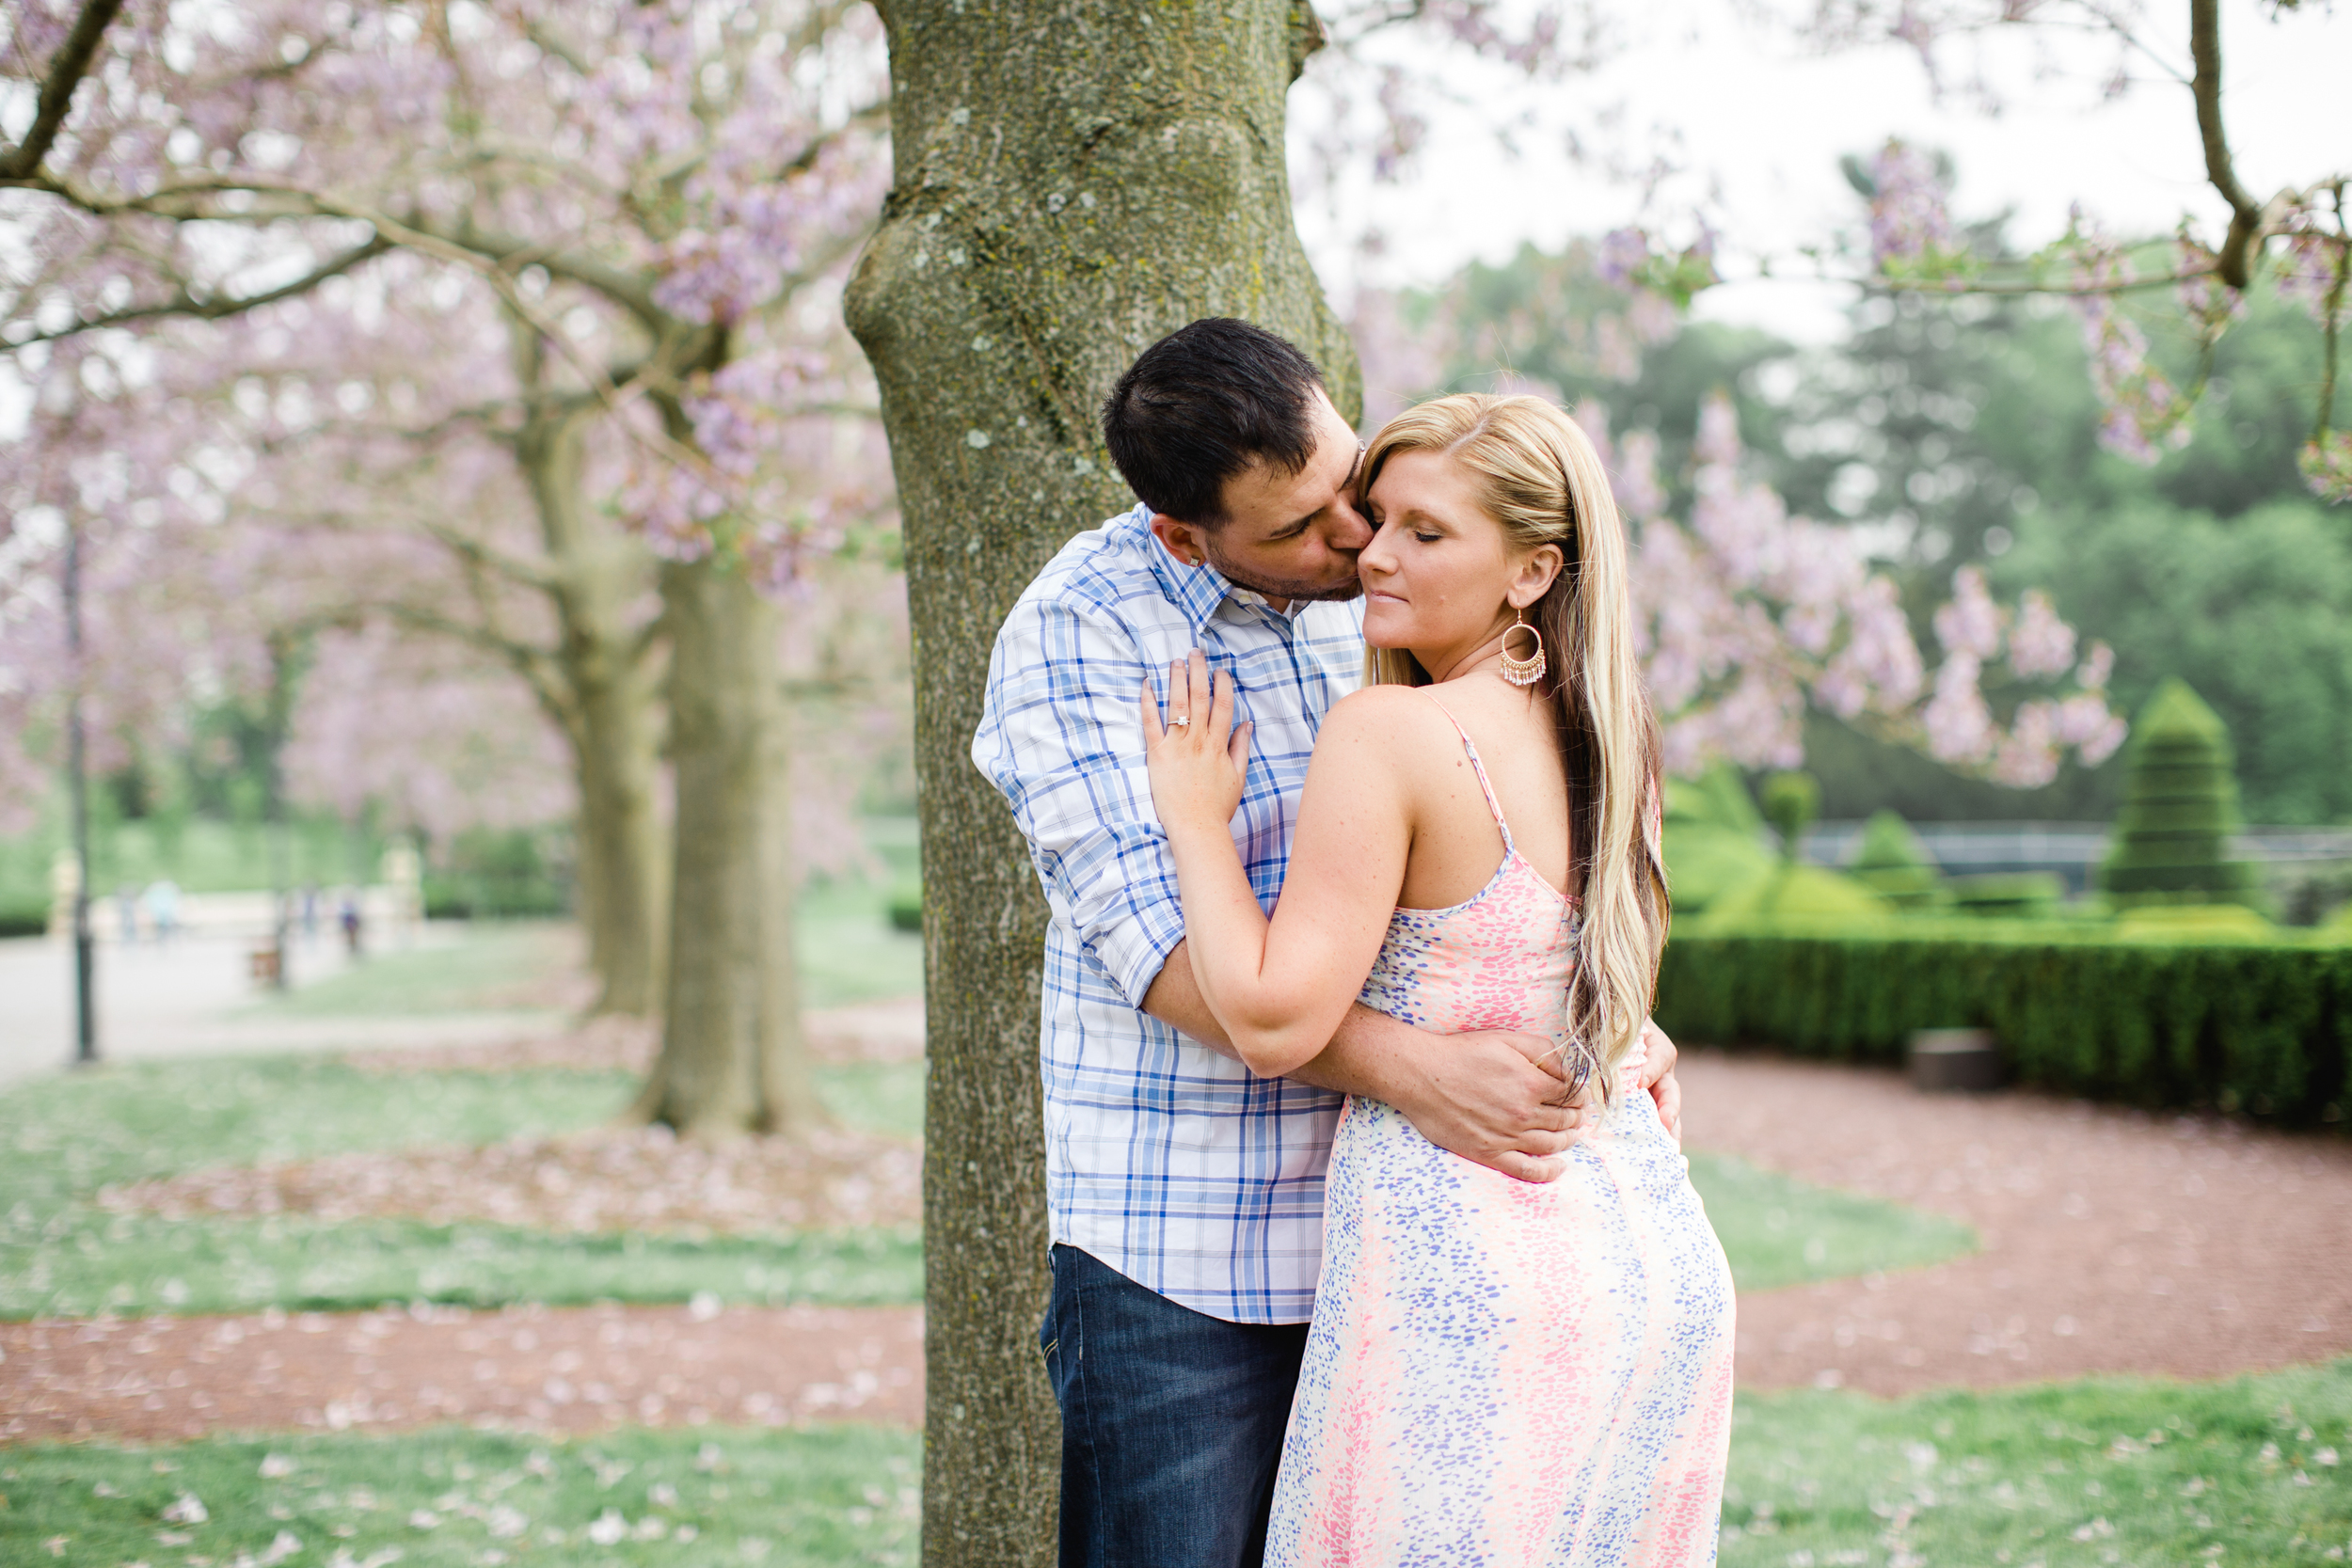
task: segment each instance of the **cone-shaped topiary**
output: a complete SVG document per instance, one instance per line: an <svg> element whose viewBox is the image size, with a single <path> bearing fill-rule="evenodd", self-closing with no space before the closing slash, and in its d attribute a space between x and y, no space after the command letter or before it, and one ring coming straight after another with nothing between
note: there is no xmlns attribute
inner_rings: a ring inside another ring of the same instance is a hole
<svg viewBox="0 0 2352 1568"><path fill-rule="evenodd" d="M2230 857L2228 836L2238 824L2238 796L2226 724L2185 683L2169 678L2143 708L2134 725L2122 810L2101 876L2102 886L2120 903L2223 902L2249 898L2253 888L2252 867Z"/></svg>
<svg viewBox="0 0 2352 1568"><path fill-rule="evenodd" d="M1800 771L1784 771L1768 775L1761 784L1761 795L1765 816L1779 833L1785 862L1791 864L1797 863L1804 832L1819 814L1820 785L1811 774Z"/></svg>
<svg viewBox="0 0 2352 1568"><path fill-rule="evenodd" d="M1945 900L1942 873L1917 834L1899 814L1883 808L1867 819L1849 866L1851 876L1902 910L1930 908Z"/></svg>

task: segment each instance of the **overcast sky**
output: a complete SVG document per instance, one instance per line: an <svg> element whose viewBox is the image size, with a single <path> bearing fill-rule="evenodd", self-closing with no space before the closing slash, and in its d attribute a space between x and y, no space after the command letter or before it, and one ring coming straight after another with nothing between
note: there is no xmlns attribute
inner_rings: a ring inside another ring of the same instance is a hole
<svg viewBox="0 0 2352 1568"><path fill-rule="evenodd" d="M1745 276L1757 250L1789 254L1859 214L1858 201L1836 166L1841 153L1872 151L1891 135L1952 153L1958 169L1955 209L1963 217L2015 209L2012 238L2035 246L2061 233L2075 200L2117 235L2169 232L2185 210L2204 216L2207 240L2218 238L2224 209L2204 184L2191 97L2144 54L2133 59L2134 85L2117 101L2102 101L2114 47L2026 28L2006 28L1986 52L1986 74L2006 103L1992 115L1954 93L1939 104L1915 56L1903 48L1820 56L1780 32L1742 20L1738 0L1648 0L1618 8L1626 47L1596 73L1542 88L1550 100L1531 105L1556 120L1621 103L1629 134L1658 124L1680 131L1683 195L1711 184L1727 247L1726 274ZM1636 219L1640 192L1571 164L1556 136L1534 140L1517 161L1497 152L1488 127L1532 102L1505 100L1489 76L1464 74L1464 102L1431 104L1432 132L1416 177L1402 186L1349 191L1339 221L1311 209L1300 219L1320 270L1343 293L1351 277L1390 284L1435 282L1470 260L1503 261L1528 239L1546 246ZM2352 17L2318 0L2274 22L2254 0L2222 0L2225 111L2242 181L2258 198L2352 167ZM1703 295L1701 314L1757 323L1814 341L1835 333L1845 291L1785 282L1748 282ZM2143 36L2150 53L2186 74L2186 6L2180 0L2153 0ZM1346 240L1368 219L1389 234L1389 253L1369 264L1350 255ZM1963 76L1978 56L1964 42L1949 55Z"/></svg>

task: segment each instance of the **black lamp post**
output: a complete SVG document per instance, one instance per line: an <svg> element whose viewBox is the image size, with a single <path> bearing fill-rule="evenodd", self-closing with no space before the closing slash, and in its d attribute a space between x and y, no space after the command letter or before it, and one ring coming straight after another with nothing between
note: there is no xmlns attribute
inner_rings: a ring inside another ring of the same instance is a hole
<svg viewBox="0 0 2352 1568"><path fill-rule="evenodd" d="M77 875L72 903L72 933L75 965L75 1063L81 1066L98 1060L94 1002L94 948L90 919L91 865L85 728L81 689L84 641L81 610L81 532L77 522L69 517L64 569L64 600L72 680L68 710L68 760L72 837Z"/></svg>

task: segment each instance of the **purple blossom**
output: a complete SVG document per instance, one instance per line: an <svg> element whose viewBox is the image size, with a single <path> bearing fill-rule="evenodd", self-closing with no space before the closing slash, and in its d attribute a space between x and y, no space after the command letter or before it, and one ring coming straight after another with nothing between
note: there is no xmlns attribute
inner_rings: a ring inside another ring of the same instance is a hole
<svg viewBox="0 0 2352 1568"><path fill-rule="evenodd" d="M2153 465L2161 455L2161 445L2178 448L2189 439L2188 407L2149 358L2150 345L2143 330L2119 309L2112 288L2131 278L2129 260L2086 227L2077 209L2073 241L2077 254L2076 292L2071 302L2081 322L2091 377L2104 410L2099 438L2103 446L2135 462Z"/></svg>
<svg viewBox="0 0 2352 1568"><path fill-rule="evenodd" d="M1871 162L1870 230L1873 264L1883 271L1894 270L1906 262L1934 260L1954 248L1945 186L1933 156L1891 138Z"/></svg>
<svg viewBox="0 0 2352 1568"><path fill-rule="evenodd" d="M1610 231L1601 238L1596 253L1595 272L1601 280L1613 286L1628 287L1647 265L1651 257L1650 239L1645 230L1636 227L1626 227Z"/></svg>

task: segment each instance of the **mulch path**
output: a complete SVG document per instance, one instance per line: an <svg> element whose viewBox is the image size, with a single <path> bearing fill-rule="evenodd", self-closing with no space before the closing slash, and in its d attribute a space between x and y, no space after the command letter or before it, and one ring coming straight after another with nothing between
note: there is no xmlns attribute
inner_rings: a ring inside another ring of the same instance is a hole
<svg viewBox="0 0 2352 1568"><path fill-rule="evenodd" d="M1895 1072L1690 1051L1682 1056L1686 1141L1811 1180L1949 1214L1977 1227L1981 1251L1930 1269L1742 1295L1739 1305L1738 1377L1745 1387L1848 1386L1889 1396L1950 1386L1983 1386L2107 1373L2160 1373L2201 1379L2352 1353L2352 1145L2334 1135L2287 1135L2217 1117L2156 1115L2017 1092L1983 1097L1922 1096Z"/></svg>
<svg viewBox="0 0 2352 1568"><path fill-rule="evenodd" d="M1976 1227L1982 1251L1932 1268L1741 1295L1737 1371L1743 1387L1846 1386L1890 1397L1945 1386L1987 1386L2107 1372L2217 1376L2352 1353L2352 1147L2339 1137L2286 1135L2219 1118L2157 1116L2018 1093L1975 1098L1920 1096L1891 1072L1690 1050L1682 1065L1689 1142L1811 1180L1949 1214ZM921 1317L916 1308L723 1308L708 1301L689 1307L410 1311L0 1324L0 1443L96 1435L168 1440L215 1429L379 1429L456 1421L535 1430L584 1430L618 1424L782 1423L837 1418L916 1424L922 1413ZM919 1050L919 1013L902 1009L829 1036L828 1056L884 1060ZM912 1201L916 1171L901 1161L859 1202L889 1209ZM349 1198L355 1189L280 1175L239 1191ZM736 1229L742 1205L732 1197L673 1223ZM522 1162L503 1190L525 1202L540 1167ZM511 1066L551 1066L540 1042ZM497 1065L497 1053L469 1047L469 1068ZM736 1170L711 1190L750 1192Z"/></svg>
<svg viewBox="0 0 2352 1568"><path fill-rule="evenodd" d="M357 1313L59 1321L0 1323L0 1444L92 1438L170 1442L217 1430L385 1431L453 1422L531 1431L593 1431L619 1425L782 1425L837 1418L919 1425L922 1414L922 1316L916 1308L721 1307L709 1302L676 1307L517 1308L480 1312L441 1307Z"/></svg>

